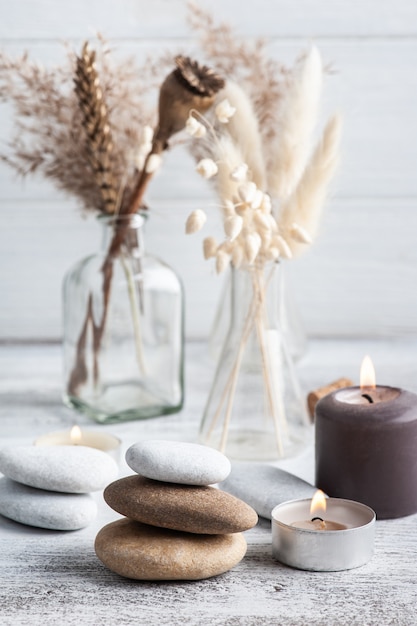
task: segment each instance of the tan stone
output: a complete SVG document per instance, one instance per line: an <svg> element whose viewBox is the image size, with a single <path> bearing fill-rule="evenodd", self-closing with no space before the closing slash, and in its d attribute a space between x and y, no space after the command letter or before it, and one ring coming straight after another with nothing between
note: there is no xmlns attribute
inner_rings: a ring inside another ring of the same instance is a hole
<svg viewBox="0 0 417 626"><path fill-rule="evenodd" d="M138 580L197 580L211 577L225 572L232 568L244 557L247 547L245 539L241 533L230 535L199 535L153 527L126 519L122 519L102 527L96 538L95 550L98 557L107 568L122 576Z"/></svg>
<svg viewBox="0 0 417 626"><path fill-rule="evenodd" d="M122 515L146 524L176 530L200 534L225 534L241 532L254 526L257 522L258 517L254 509L238 498L212 487L199 487L160 482L135 475L112 482L104 491L104 497L109 506Z"/></svg>

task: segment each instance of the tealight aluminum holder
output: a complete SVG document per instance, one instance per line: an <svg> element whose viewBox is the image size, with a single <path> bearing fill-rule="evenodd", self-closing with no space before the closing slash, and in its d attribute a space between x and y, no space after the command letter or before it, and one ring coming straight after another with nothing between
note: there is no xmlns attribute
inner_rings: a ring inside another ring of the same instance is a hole
<svg viewBox="0 0 417 626"><path fill-rule="evenodd" d="M326 501L327 509L323 519L343 524L347 528L339 530L319 530L300 528L293 525L294 523L311 519L310 507L311 499L289 501L276 506L272 511L272 557L282 563L298 569L314 571L337 571L350 569L362 566L370 560L373 554L376 514L370 507L354 501L330 497Z"/></svg>

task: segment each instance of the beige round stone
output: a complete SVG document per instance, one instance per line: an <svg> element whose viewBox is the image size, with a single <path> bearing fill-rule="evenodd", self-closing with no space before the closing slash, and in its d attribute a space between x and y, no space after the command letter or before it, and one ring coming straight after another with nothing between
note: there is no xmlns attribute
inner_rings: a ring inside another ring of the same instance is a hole
<svg viewBox="0 0 417 626"><path fill-rule="evenodd" d="M95 551L102 563L112 571L124 577L139 580L200 580L224 573L233 567L244 557L247 547L245 539L241 533L230 535L199 535L153 527L126 519L122 519L107 525L99 531L95 543Z"/></svg>
<svg viewBox="0 0 417 626"><path fill-rule="evenodd" d="M137 521L154 526L198 534L225 534L241 532L253 527L257 523L258 517L254 509L241 500L227 493L213 487L199 487L161 482L134 475L113 482L104 490L104 497L109 506L120 514Z"/></svg>

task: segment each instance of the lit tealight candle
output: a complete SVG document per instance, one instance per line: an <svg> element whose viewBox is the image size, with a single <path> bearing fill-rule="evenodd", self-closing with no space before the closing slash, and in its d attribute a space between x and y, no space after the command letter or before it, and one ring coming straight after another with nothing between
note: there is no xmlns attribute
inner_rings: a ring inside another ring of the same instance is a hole
<svg viewBox="0 0 417 626"><path fill-rule="evenodd" d="M312 500L300 500L283 503L274 508L271 515L272 521L272 556L282 563L300 569L316 571L336 571L354 568L365 564L371 557L373 553L375 512L367 506L357 502L334 498L326 498L320 490Z"/></svg>
<svg viewBox="0 0 417 626"><path fill-rule="evenodd" d="M310 513L311 519L294 522L290 525L300 528L323 531L326 530L342 530L347 528L347 525L325 519L325 516L327 507L325 494L320 490L318 490L312 499L310 509Z"/></svg>
<svg viewBox="0 0 417 626"><path fill-rule="evenodd" d="M119 460L121 443L120 439L113 435L96 431L82 430L78 425L74 425L69 431L58 431L49 433L39 437L35 440L34 445L40 446L75 445L86 446L104 451L111 456L117 461Z"/></svg>
<svg viewBox="0 0 417 626"><path fill-rule="evenodd" d="M338 390L322 398L317 404L315 411L316 437L316 485L331 496L359 501L372 507L380 519L401 517L417 512L417 465L416 461L417 439L417 395L399 388L376 385L375 373L371 360L367 356L362 363L360 386Z"/></svg>

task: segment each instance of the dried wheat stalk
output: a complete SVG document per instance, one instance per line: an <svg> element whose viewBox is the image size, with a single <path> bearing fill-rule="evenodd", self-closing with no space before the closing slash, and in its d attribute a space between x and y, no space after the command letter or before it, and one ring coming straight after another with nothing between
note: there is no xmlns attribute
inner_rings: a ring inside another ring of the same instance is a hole
<svg viewBox="0 0 417 626"><path fill-rule="evenodd" d="M82 114L82 124L85 132L87 153L93 177L100 192L102 204L98 209L104 213L115 213L117 208L118 188L118 183L112 167L113 147L111 130L107 108L104 100L95 62L95 51L91 50L86 42L83 47L81 55L76 60L76 68L74 81L76 94Z"/></svg>
<svg viewBox="0 0 417 626"><path fill-rule="evenodd" d="M74 91L73 79L77 66L77 55L68 48L67 61L60 66L44 67L24 54L18 57L13 57L0 50L0 101L10 103L14 109L9 142L0 154L0 159L8 164L22 177L32 174L40 174L53 182L57 188L78 199L85 211L96 212L103 210L104 206L100 188L91 173L90 156L78 98ZM132 58L118 58L103 39L99 36L95 56L96 71L100 78L100 87L111 124L112 146L111 155L113 177L117 182L116 187L117 191L124 185L128 190L133 185L137 175L134 164L134 157L144 126L154 123L155 117L154 107L149 107L148 100L156 90L173 59L172 55L165 52L155 59L147 58L141 66ZM126 203L128 193L121 199Z"/></svg>

